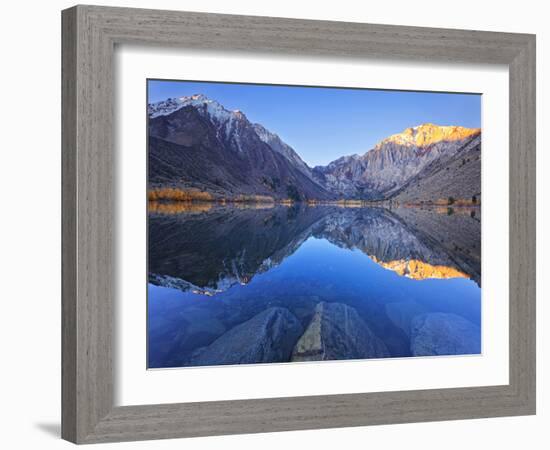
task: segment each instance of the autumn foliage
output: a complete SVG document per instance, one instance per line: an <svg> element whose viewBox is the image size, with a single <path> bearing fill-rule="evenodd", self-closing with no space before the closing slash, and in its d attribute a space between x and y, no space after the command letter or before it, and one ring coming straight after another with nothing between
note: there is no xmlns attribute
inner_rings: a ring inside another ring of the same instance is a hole
<svg viewBox="0 0 550 450"><path fill-rule="evenodd" d="M165 200L174 201L212 201L213 197L210 193L192 189L184 189L167 187L163 188L153 189L148 191L148 200L151 201Z"/></svg>
<svg viewBox="0 0 550 450"><path fill-rule="evenodd" d="M201 203L191 202L170 202L148 201L148 211L152 213L169 215L173 214L188 213L197 213L206 212L213 208L213 203L207 203L199 202Z"/></svg>

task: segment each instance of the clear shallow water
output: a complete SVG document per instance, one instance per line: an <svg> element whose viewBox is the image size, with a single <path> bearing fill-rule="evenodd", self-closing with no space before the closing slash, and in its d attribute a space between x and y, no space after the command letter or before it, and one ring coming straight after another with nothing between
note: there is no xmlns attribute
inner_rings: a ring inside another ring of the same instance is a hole
<svg viewBox="0 0 550 450"><path fill-rule="evenodd" d="M427 210L407 209L391 211L379 208L295 207L276 206L271 208L202 207L189 210L151 213L149 219L148 354L149 368L250 363L479 353L481 336L480 241L480 219L478 210Z"/></svg>

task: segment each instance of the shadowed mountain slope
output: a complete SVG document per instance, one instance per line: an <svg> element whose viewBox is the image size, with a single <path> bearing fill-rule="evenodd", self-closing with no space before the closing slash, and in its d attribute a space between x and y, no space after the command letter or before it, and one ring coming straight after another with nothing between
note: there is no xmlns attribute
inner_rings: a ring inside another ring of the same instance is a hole
<svg viewBox="0 0 550 450"><path fill-rule="evenodd" d="M258 136L256 131L257 127L250 123L243 113L234 111L230 112L218 105L213 114L211 103L188 104L166 115L157 115L149 119L149 188L172 187L183 189L196 189L209 192L217 198L233 198L240 195L260 195L280 199L290 198L297 201L311 199L330 199L332 195L307 175L304 170L305 163L294 153L295 162L287 158L291 157L275 150Z"/></svg>

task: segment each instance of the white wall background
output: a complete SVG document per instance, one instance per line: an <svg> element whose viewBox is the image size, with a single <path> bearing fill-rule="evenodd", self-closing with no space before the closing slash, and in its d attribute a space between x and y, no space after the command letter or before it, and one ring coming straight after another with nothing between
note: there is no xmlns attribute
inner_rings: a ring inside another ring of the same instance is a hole
<svg viewBox="0 0 550 450"><path fill-rule="evenodd" d="M69 448L70 444L59 439L60 395L60 27L60 10L73 5L71 1L57 0L43 1L4 2L0 19L1 47L0 117L1 129L0 178L4 207L0 221L2 294L3 309L0 315L1 370L0 375L0 413L3 424L0 443L5 448L35 448L48 449ZM483 448L514 449L518 448L541 449L548 447L550 416L550 396L547 382L549 353L547 343L549 333L542 326L549 323L549 308L543 304L548 284L544 278L549 266L544 260L549 241L541 230L549 229L548 198L549 180L544 178L549 159L543 152L550 142L543 132L550 119L549 70L548 66L550 34L544 2L533 0L517 2L460 0L452 3L433 0L370 2L343 0L336 2L298 2L294 0L261 1L255 0L188 0L126 1L97 1L109 5L272 16L533 33L537 33L538 219L538 416L281 433L119 444L117 448L169 449L184 446L189 449L232 448L246 449L295 448L302 446L329 449L343 447L447 449Z"/></svg>

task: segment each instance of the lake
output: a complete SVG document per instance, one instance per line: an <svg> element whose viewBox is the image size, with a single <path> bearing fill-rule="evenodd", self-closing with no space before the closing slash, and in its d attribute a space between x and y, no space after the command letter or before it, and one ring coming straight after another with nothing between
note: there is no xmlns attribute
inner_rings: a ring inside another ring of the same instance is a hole
<svg viewBox="0 0 550 450"><path fill-rule="evenodd" d="M156 368L399 357L477 354L481 353L481 253L480 208L420 208L342 207L334 205L307 205L182 203L149 203L148 227L148 368Z"/></svg>

